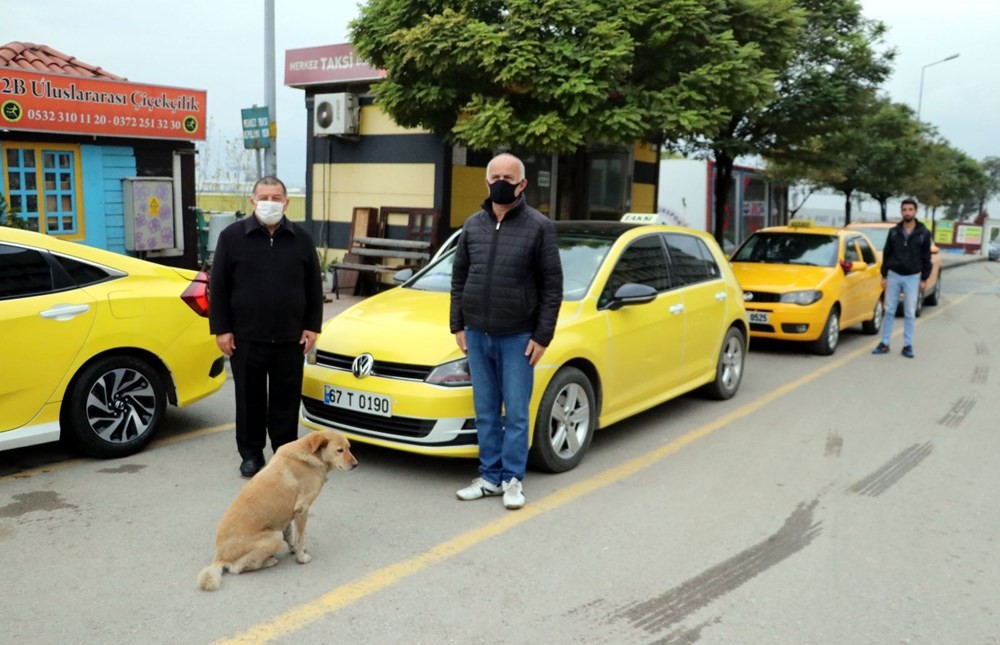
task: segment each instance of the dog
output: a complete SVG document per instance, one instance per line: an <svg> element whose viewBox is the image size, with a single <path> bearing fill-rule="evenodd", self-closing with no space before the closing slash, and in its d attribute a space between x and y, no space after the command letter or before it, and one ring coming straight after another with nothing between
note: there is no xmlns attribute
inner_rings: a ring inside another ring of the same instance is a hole
<svg viewBox="0 0 1000 645"><path fill-rule="evenodd" d="M199 573L197 584L202 590L211 591L219 589L223 572L240 573L275 566L279 561L274 557L284 541L300 565L312 560L304 548L304 533L310 507L320 492L330 470L352 470L358 465L346 437L335 431L324 430L314 432L280 447L266 466L247 482L223 516L218 527L214 562Z"/></svg>

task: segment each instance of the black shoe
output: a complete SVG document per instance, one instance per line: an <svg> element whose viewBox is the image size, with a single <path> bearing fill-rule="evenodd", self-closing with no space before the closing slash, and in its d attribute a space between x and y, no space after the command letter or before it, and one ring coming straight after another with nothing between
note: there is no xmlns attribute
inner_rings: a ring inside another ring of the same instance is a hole
<svg viewBox="0 0 1000 645"><path fill-rule="evenodd" d="M240 475L246 478L251 478L264 467L265 463L263 457L258 457L254 458L249 458L243 460L240 466Z"/></svg>

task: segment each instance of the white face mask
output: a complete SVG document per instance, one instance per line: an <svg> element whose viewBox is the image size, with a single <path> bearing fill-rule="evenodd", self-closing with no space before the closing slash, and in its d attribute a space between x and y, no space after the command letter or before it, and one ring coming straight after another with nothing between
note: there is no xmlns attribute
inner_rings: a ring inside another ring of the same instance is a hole
<svg viewBox="0 0 1000 645"><path fill-rule="evenodd" d="M284 204L280 202L268 201L257 201L255 207L255 212L260 222L266 226L271 226L280 222L283 215L284 208Z"/></svg>

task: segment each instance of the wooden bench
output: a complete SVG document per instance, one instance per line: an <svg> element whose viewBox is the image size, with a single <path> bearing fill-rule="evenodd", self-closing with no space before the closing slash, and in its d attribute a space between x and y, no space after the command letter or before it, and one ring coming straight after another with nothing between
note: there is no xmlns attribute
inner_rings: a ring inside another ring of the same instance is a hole
<svg viewBox="0 0 1000 645"><path fill-rule="evenodd" d="M333 277L333 289L337 299L339 299L339 271L344 270L358 271L360 277L365 274L374 276L396 272L404 268L411 267L415 268L429 260L431 243L427 241L394 239L363 236L355 236L349 254L359 257L363 262L343 262L332 265ZM404 260L403 264L385 264L384 262L391 259Z"/></svg>

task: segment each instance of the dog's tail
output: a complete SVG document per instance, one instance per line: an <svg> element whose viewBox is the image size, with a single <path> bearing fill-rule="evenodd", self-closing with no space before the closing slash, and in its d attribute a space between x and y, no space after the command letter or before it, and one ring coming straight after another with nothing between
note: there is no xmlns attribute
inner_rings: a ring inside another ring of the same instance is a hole
<svg viewBox="0 0 1000 645"><path fill-rule="evenodd" d="M203 569L199 574L197 582L200 589L207 591L214 591L220 589L222 576L226 564L217 560L210 565Z"/></svg>

